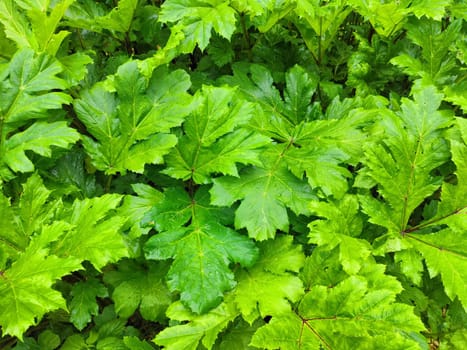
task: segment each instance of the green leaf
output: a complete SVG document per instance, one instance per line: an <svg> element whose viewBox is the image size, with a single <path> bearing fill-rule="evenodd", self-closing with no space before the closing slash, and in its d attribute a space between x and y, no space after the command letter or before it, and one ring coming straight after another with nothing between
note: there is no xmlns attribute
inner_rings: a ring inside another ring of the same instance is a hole
<svg viewBox="0 0 467 350"><path fill-rule="evenodd" d="M280 315L289 312L291 308L290 302L297 302L304 293L302 283L298 277L293 274L298 272L304 264L304 256L300 247L292 245L292 236L283 236L260 244L260 257L257 263L251 268L241 271L238 275L238 284L234 291L236 305L241 312L244 319L251 324L259 317L264 317L272 315Z"/></svg>
<svg viewBox="0 0 467 350"><path fill-rule="evenodd" d="M410 2L409 0L403 0L395 2L388 2L376 0L371 0L367 1L361 0L350 0L349 3L353 5L361 15L365 17L372 25L375 29L377 33L385 37L388 37L394 34L402 28L407 18L407 14L408 12L406 8Z"/></svg>
<svg viewBox="0 0 467 350"><path fill-rule="evenodd" d="M75 108L78 116L94 138L86 137L82 140L86 150L91 157L96 168L110 174L120 172L124 173L128 170L143 173L145 164L155 164L163 162L163 158L177 142L176 136L168 133L171 128L181 124L185 115L189 112L191 98L186 92L190 85L188 75L180 70L169 73L164 69L158 69L148 81L138 70L136 62L129 62L120 66L112 84L115 89L115 93L109 92L103 85L98 83L89 91L82 94L82 98L75 102Z"/></svg>
<svg viewBox="0 0 467 350"><path fill-rule="evenodd" d="M211 87L205 86L200 92L195 95L195 109L182 126L186 134L180 138L179 143L167 158L167 168L163 172L175 178L186 180L192 178L197 183L209 183L211 173L220 173L227 175L238 176L236 163L260 165L258 149L269 143L269 139L240 127L252 117L252 105L246 101L236 98L236 89Z"/></svg>
<svg viewBox="0 0 467 350"><path fill-rule="evenodd" d="M467 309L467 292L464 287L465 282L467 278L467 248L467 237L465 230L457 231L446 229L435 233L425 235L421 234L409 234L407 237L415 247L423 256L426 262L431 277L441 274L442 279L446 294L453 300L457 296L462 303L465 309Z"/></svg>
<svg viewBox="0 0 467 350"><path fill-rule="evenodd" d="M221 302L224 292L231 289L235 284L234 276L229 267L229 263L238 263L244 266L251 266L257 258L257 250L253 242L246 237L227 227L205 214L206 210L209 206L201 189L195 198L187 203L187 207L179 209L178 213L171 214L170 210L175 208L162 202L160 206L156 206L154 221L158 221L157 213L161 212L171 216L162 217L161 225L168 230L159 233L150 238L145 245L145 255L147 259L163 260L173 258L174 260L168 274L168 285L171 291L180 291L182 301L196 313L204 313L216 306ZM190 218L184 214L187 210L191 211L191 222L189 226L180 226ZM165 201L172 201L171 197L166 197ZM172 214L175 220L171 220Z"/></svg>
<svg viewBox="0 0 467 350"><path fill-rule="evenodd" d="M414 94L414 101L403 99L402 110L397 116L385 118L382 125L387 135L384 140L384 145L376 145L366 152L368 170L367 174L378 184L378 191L388 203L384 205L369 197L361 201L364 212L374 219L375 223L383 225L391 231L404 231L407 227L410 216L416 207L427 197L441 186L441 178L433 176L431 172L449 159L449 150L442 136L443 129L448 127L452 124L453 120L450 116L437 111L442 97L433 87L428 87Z"/></svg>
<svg viewBox="0 0 467 350"><path fill-rule="evenodd" d="M296 311L290 311L277 317L273 316L271 321L256 332L252 340L252 345L263 348L299 349L303 347L313 349L320 346L331 349L343 349L355 347L362 348L378 348L384 341L388 349L419 349L420 345L414 338L416 334L424 329L423 324L413 313L412 308L407 305L395 302L396 296L402 289L399 283L394 278L384 274L384 267L369 260L359 275L344 277L334 285L321 285L319 281L315 283L301 301ZM340 273L339 268L331 265L335 260L328 260L327 274ZM323 253L322 248L316 248L312 255ZM315 266L314 269L322 269L324 266ZM308 260L312 265L315 260Z"/></svg>
<svg viewBox="0 0 467 350"><path fill-rule="evenodd" d="M143 340L141 340L136 336L126 336L122 339L127 348L131 350L153 350L153 347L147 342Z"/></svg>
<svg viewBox="0 0 467 350"><path fill-rule="evenodd" d="M51 117L51 110L62 108L62 104L68 104L71 100L70 96L58 91L67 88L66 82L57 76L62 70L60 64L55 60L45 55L35 56L32 50L22 50L17 52L10 62L5 73L2 77L0 93L0 176L5 179L14 178L13 171L20 171L25 172L34 170L34 166L24 152L29 150L44 156L50 157L52 153L51 147L56 146L62 148L67 148L79 139L79 135L75 130L68 127L66 122L60 121L48 122L44 121L29 125L32 120L41 118L45 119Z"/></svg>
<svg viewBox="0 0 467 350"><path fill-rule="evenodd" d="M68 7L72 4L74 0L65 0L57 1L52 8L49 8L49 1L42 3L38 3L34 1L17 1L5 0L0 3L0 20L5 27L6 36L16 42L19 48L30 48L37 52L46 52L51 55L55 55L64 39L71 33L63 30L55 33Z"/></svg>
<svg viewBox="0 0 467 350"><path fill-rule="evenodd" d="M119 231L120 227L125 223L126 218L114 214L115 210L121 201L121 196L116 194L107 194L100 197L89 199L79 200L75 200L70 210L66 210L62 214L63 219L67 219L73 225L73 229L56 244L52 250L56 255L63 256L72 256L84 260L90 261L96 269L100 269L110 262L115 262L121 258L128 256L128 250Z"/></svg>
<svg viewBox="0 0 467 350"><path fill-rule="evenodd" d="M277 229L287 232L289 224L287 207L291 209L297 214L305 214L309 212L308 205L309 201L315 198L310 188L305 182L298 179L294 176L279 162L282 157L281 149L274 149L274 153L270 155L265 155L263 160L264 168L248 168L241 172L239 178L231 177L217 178L213 180L214 185L211 190L212 201L213 205L230 206L237 200L243 200L236 211L235 224L236 229L246 228L250 237L260 240L264 240L274 237Z"/></svg>
<svg viewBox="0 0 467 350"><path fill-rule="evenodd" d="M35 325L45 313L60 308L66 309L65 301L59 292L51 288L56 280L69 273L81 268L80 260L73 257L62 258L49 254L49 250L45 248L46 244L64 234L67 227L64 223L57 222L51 226L43 226L42 234L35 238L21 256L5 271L0 276L0 306L2 310L0 321L4 334L8 334L22 339L22 335L31 325Z"/></svg>
<svg viewBox="0 0 467 350"><path fill-rule="evenodd" d="M63 194L73 194L80 198L87 197L92 197L98 195L100 191L100 187L93 175L88 173L85 168L85 152L81 149L74 148L69 152L55 162L55 166L44 175L48 181L48 187L54 190L54 193L58 195Z"/></svg>
<svg viewBox="0 0 467 350"><path fill-rule="evenodd" d="M253 335L260 326L264 325L264 320L258 320L251 325L244 321L240 318L237 318L234 323L229 326L227 330L222 333L222 335L215 344L213 348L215 350L236 350L240 349L245 350L252 350L255 349L251 346L249 346L251 339Z"/></svg>
<svg viewBox="0 0 467 350"><path fill-rule="evenodd" d="M394 57L390 62L405 70L403 71L413 77L421 77L425 85L431 84L435 84L441 88L455 80L457 76L464 75L458 69L456 61L454 56L449 54L449 49L451 45L456 39L462 29L462 20L454 20L444 31L440 21L424 19L419 20L410 22L406 25L408 32L408 37L417 45L421 47L421 55L415 58L411 52Z"/></svg>
<svg viewBox="0 0 467 350"><path fill-rule="evenodd" d="M54 123L38 122L33 124L23 132L19 132L10 137L4 144L4 150L5 154L4 161L7 166L14 172L29 172L34 170L34 165L26 155L24 151L31 151L37 154L47 157L52 157L52 146L63 148L67 148L72 144L79 140L80 136L75 130L67 126L67 122L63 121Z"/></svg>
<svg viewBox="0 0 467 350"><path fill-rule="evenodd" d="M50 197L51 192L44 185L39 175L33 173L22 186L22 192L18 202L11 206L9 199L0 194L0 206L2 214L0 217L0 227L2 228L0 235L0 249L6 254L5 258L10 257L14 259L26 249L32 236L53 220L53 214L57 207L62 202L53 200Z"/></svg>
<svg viewBox="0 0 467 350"><path fill-rule="evenodd" d="M92 316L98 314L99 308L96 297L100 297L103 298L108 296L108 292L105 286L95 278L84 281L80 281L73 285L71 292L72 298L69 304L70 314L70 320L78 330L83 330L90 321Z"/></svg>
<svg viewBox="0 0 467 350"><path fill-rule="evenodd" d="M149 185L140 183L137 183L132 185L132 189L136 192L137 196L129 195L124 198L124 202L120 210L120 215L127 218L127 222L123 228L130 227L130 235L132 239L148 233L150 227L145 226L142 221L146 214L158 203L162 201L163 195L154 188Z"/></svg>
<svg viewBox="0 0 467 350"><path fill-rule="evenodd" d="M120 0L117 7L113 8L109 13L101 17L95 18L93 22L102 28L104 28L113 31L124 32L128 32L132 23L134 13L138 5L138 0Z"/></svg>
<svg viewBox="0 0 467 350"><path fill-rule="evenodd" d="M170 23L178 22L172 29L172 35L175 35L179 31L183 33L184 40L181 44L180 52L185 53L191 52L197 44L202 51L208 46L213 30L222 37L229 40L235 29L236 18L234 9L230 7L228 2L217 0L198 0L194 2L187 0L168 0L163 3L160 15L160 19L163 23L172 22Z"/></svg>
<svg viewBox="0 0 467 350"><path fill-rule="evenodd" d="M184 307L182 303L178 302L173 303L166 312L169 318L185 323L166 328L158 334L154 340L156 344L164 346L168 350L175 350L179 349L194 350L198 349L198 344L201 342L206 348L210 349L214 344L219 333L226 328L229 323L237 317L238 313L232 302L227 301L222 303L214 309L207 313L200 315L191 312Z"/></svg>
<svg viewBox="0 0 467 350"><path fill-rule="evenodd" d="M346 273L350 274L354 274L359 271L371 253L371 246L367 241L359 238L362 230L363 222L362 218L358 214L358 201L355 196L347 195L340 200L328 203L322 202L310 202L311 211L314 215L326 218L326 220L317 220L313 221L309 224L310 232L309 234L310 242L331 250L339 245L339 250L340 260Z"/></svg>
<svg viewBox="0 0 467 350"><path fill-rule="evenodd" d="M120 317L127 318L131 317L138 308L142 317L149 321L163 321L165 317L165 311L172 301L172 297L164 281L168 268L167 266L160 263L149 263L146 268L134 262L128 261L123 261L118 266L117 270L108 272L104 278L105 282L111 284L114 288L112 298L115 304L115 310Z"/></svg>

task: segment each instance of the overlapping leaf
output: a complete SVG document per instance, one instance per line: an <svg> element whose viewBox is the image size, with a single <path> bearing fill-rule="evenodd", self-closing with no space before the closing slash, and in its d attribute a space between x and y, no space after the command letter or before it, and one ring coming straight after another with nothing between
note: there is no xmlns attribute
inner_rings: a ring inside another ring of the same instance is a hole
<svg viewBox="0 0 467 350"><path fill-rule="evenodd" d="M291 209L297 214L305 214L309 213L308 205L309 201L316 198L308 184L304 181L300 180L290 173L285 165L281 161L283 155L280 148L276 148L263 157L263 167L249 168L240 173L240 177L225 177L213 179L214 185L211 190L212 204L222 206L231 206L237 199L242 201L236 212L235 224L236 228L247 228L249 236L259 241L274 237L277 230L288 231L289 223L287 208Z"/></svg>
<svg viewBox="0 0 467 350"><path fill-rule="evenodd" d="M71 293L72 298L69 304L70 314L70 320L78 330L82 330L91 321L91 317L97 315L99 310L98 302L96 298L99 297L103 298L108 296L108 292L105 286L95 278L84 281L81 281L73 285Z"/></svg>
<svg viewBox="0 0 467 350"><path fill-rule="evenodd" d="M378 184L378 191L384 197L388 204L384 205L369 196L361 197L361 203L365 212L370 215L370 221L386 227L391 231L401 232L406 229L410 216L416 207L427 197L441 186L441 179L432 175L431 171L441 165L449 159L449 149L442 136L443 130L451 125L453 121L451 117L437 110L441 101L442 97L432 86L415 93L415 101L405 99L400 114L386 119L383 123L387 136L383 145L377 145L366 152L367 158L366 164L368 168L367 174L374 180L374 184Z"/></svg>
<svg viewBox="0 0 467 350"><path fill-rule="evenodd" d="M11 266L0 274L0 307L2 311L0 319L4 334L8 334L22 338L23 334L29 326L36 324L45 313L60 308L66 309L65 301L59 292L51 288L57 279L73 271L81 268L80 260L73 257L60 258L50 254L47 245L63 236L71 228L65 223L59 221L51 225L44 225L41 232Z"/></svg>
<svg viewBox="0 0 467 350"><path fill-rule="evenodd" d="M310 206L313 214L328 219L312 221L309 225L310 231L309 235L311 243L317 244L331 250L337 246L339 246L340 261L345 271L350 274L358 272L361 268L368 257L371 253L371 245L365 240L357 238L361 233L363 221L358 212L359 207L357 198L355 196L347 195L339 201L329 203L321 202L311 202Z"/></svg>
<svg viewBox="0 0 467 350"><path fill-rule="evenodd" d="M46 52L51 55L55 55L64 39L71 33L64 30L55 33L67 9L75 0L61 0L56 2L52 8L49 8L49 1L44 2L28 1L19 1L5 0L0 2L0 21L4 26L7 37L15 41L19 48L30 48L37 52Z"/></svg>
<svg viewBox="0 0 467 350"><path fill-rule="evenodd" d="M53 121L46 120L52 115L51 110L59 109L71 101L70 96L60 91L67 88L67 83L57 76L62 70L61 64L44 54L37 56L30 49L25 49L18 52L11 60L1 82L0 97L0 176L5 179L14 178L14 172L28 172L34 170L34 166L24 151L30 151L48 157L52 155L52 146L67 148L79 139L79 135L75 130L68 127L66 121L61 121L57 118ZM30 124L38 118L43 120Z"/></svg>
<svg viewBox="0 0 467 350"><path fill-rule="evenodd" d="M192 201L181 188L176 196L175 204L173 200L174 190L166 195L165 199L159 204L155 206L152 215L157 227L164 230L149 239L145 246L145 256L149 259L163 260L173 258L174 260L167 275L169 290L181 292L181 300L192 310L196 313L204 313L216 306L222 301L223 293L235 285L234 273L229 268L230 263L238 263L244 266L250 266L255 262L258 252L253 242L228 227L221 224L222 220L216 220L216 210L219 214L219 209L210 207L206 190L200 190ZM191 224L183 226L189 219Z"/></svg>
<svg viewBox="0 0 467 350"><path fill-rule="evenodd" d="M60 202L49 198L51 193L44 185L41 178L37 174L33 174L22 186L22 194L18 202L13 205L10 204L10 200L0 193L0 210L1 208L0 223L2 229L0 233L0 256L4 257L0 261L0 265L3 265L7 259L11 259L16 260L25 250L28 246L32 235L36 232L40 231L42 226L50 224L53 218L53 211Z"/></svg>
<svg viewBox="0 0 467 350"><path fill-rule="evenodd" d="M201 342L207 349L211 349L214 344L219 333L223 331L228 325L233 320L237 317L238 313L233 303L228 300L209 312L202 315L198 315L185 308L182 303L176 302L169 307L167 314L170 318L178 321L187 323L181 324L166 328L156 336L155 340L156 344L162 345L169 350L176 350L180 349L193 350L198 349Z"/></svg>
<svg viewBox="0 0 467 350"><path fill-rule="evenodd" d="M182 71L169 72L165 69L160 69L148 80L139 72L136 62L128 62L119 68L112 85L116 92L110 92L101 84L97 84L89 91L83 94L81 99L75 101L74 105L78 116L93 137L87 137L83 139L84 146L97 169L105 171L107 174L124 173L128 170L140 173L144 171L145 164L157 164L163 162L163 158L177 142L175 134L169 134L170 129L181 124L184 117L188 114L191 97L186 92L190 85L189 76Z"/></svg>
<svg viewBox="0 0 467 350"><path fill-rule="evenodd" d="M128 318L132 316L138 308L142 317L149 321L162 321L165 317L165 311L172 301L172 297L165 283L165 277L168 270L168 266L161 263L149 263L147 268L130 261L122 261L119 265L118 270L109 272L105 277L105 281L114 287L112 298L115 304L115 310L117 314L124 318Z"/></svg>
<svg viewBox="0 0 467 350"><path fill-rule="evenodd" d="M452 158L457 168L455 174L457 178L457 185L444 182L441 191L441 198L436 215L413 229L406 236L414 247L419 251L424 258L431 276L440 274L447 294L453 301L457 295L465 308L467 308L467 295L464 285L467 278L466 272L467 266L467 234L465 229L467 221L467 201L464 194L467 190L467 135L463 135L463 141L451 140L451 148ZM429 228L436 230L441 224L449 227L430 234L417 233L417 231ZM460 120L458 125L462 124Z"/></svg>
<svg viewBox="0 0 467 350"><path fill-rule="evenodd" d="M449 54L450 47L459 35L462 29L462 22L460 19L452 22L444 31L440 22L426 19L408 23L406 26L408 30L408 36L413 42L421 48L421 54L405 53L393 58L391 62L401 68L410 76L422 78L424 84L434 84L441 88L453 82L459 77L463 76L463 72L460 69L454 55Z"/></svg>
<svg viewBox="0 0 467 350"><path fill-rule="evenodd" d="M120 229L127 219L117 215L115 210L120 204L122 197L116 194L107 194L100 197L96 197L91 199L75 200L71 208L63 210L60 214L61 218L73 225L73 229L68 231L57 244L53 247L52 252L59 256L72 256L78 258L82 261L86 260L92 263L96 269L100 269L110 262L115 262L124 257L128 256L128 249L123 239Z"/></svg>
<svg viewBox="0 0 467 350"><path fill-rule="evenodd" d="M279 237L272 241L263 242L260 246L260 257L258 261L252 268L241 271L238 275L238 284L234 291L235 302L244 319L251 324L260 317L264 318L265 316L287 314L291 309L290 302L296 302L303 294L303 285L299 278L295 275L301 268L304 262L304 256L299 247L292 245L292 236Z"/></svg>
<svg viewBox="0 0 467 350"><path fill-rule="evenodd" d="M196 183L209 183L213 173L220 173L227 175L239 176L236 163L260 165L258 149L269 143L269 139L242 127L252 117L253 109L252 104L237 98L235 89L225 87L221 88L209 87L205 86L194 98L196 107L183 125L184 134L180 139L178 144L167 158L167 169L163 172L173 177L185 180L192 178Z"/></svg>
<svg viewBox="0 0 467 350"><path fill-rule="evenodd" d="M384 266L375 264L370 259L359 274L350 277L341 275L333 285L324 285L320 279L313 280L309 292L303 297L296 312L289 311L285 314L273 317L269 324L259 329L252 338L252 345L263 348L300 349L313 349L321 346L328 349L367 348L378 348L383 342L388 349L419 349L420 345L417 340L417 333L424 329L423 324L414 314L412 308L407 305L395 302L396 295L403 289L395 279L384 274ZM316 269L324 270L330 280L343 273L338 266L338 254L333 254L323 265L305 267L309 270ZM325 252L320 248L316 248L313 254L319 255ZM313 264L315 260L309 259L306 264Z"/></svg>
<svg viewBox="0 0 467 350"><path fill-rule="evenodd" d="M218 0L198 0L194 2L187 0L168 0L161 6L162 10L160 16L160 20L165 23L176 23L172 29L172 36L182 35L183 39L179 48L179 52L185 53L192 52L197 44L202 51L209 43L213 30L223 38L230 39L235 29L236 13L234 9L229 6L229 2Z"/></svg>

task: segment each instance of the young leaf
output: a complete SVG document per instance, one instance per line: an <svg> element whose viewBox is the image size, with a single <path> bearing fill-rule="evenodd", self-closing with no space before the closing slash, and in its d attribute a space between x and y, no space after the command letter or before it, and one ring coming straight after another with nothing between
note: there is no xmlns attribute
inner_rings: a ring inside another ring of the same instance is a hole
<svg viewBox="0 0 467 350"><path fill-rule="evenodd" d="M139 71L136 62L129 62L120 66L113 82L116 93L109 92L102 84L97 84L89 91L83 94L81 99L75 101L74 105L78 116L88 129L93 138L85 137L83 141L85 149L91 157L96 168L110 174L120 172L124 173L128 170L140 173L144 171L145 164L155 164L163 162L163 158L177 142L176 136L168 133L171 128L181 124L185 115L189 112L190 97L186 92L190 85L189 79L186 73L179 71L168 73L166 69L158 69L148 81Z"/></svg>
<svg viewBox="0 0 467 350"><path fill-rule="evenodd" d="M238 263L244 266L251 266L257 258L257 249L252 241L215 220L215 216L211 217L205 214L206 208L214 212L215 208L210 209L204 192L200 190L193 200L188 201L186 207L173 214L177 221L182 225L187 218L183 212L191 211L191 222L189 226L172 226L173 221L168 224L162 221L162 227L170 229L157 234L149 239L145 245L145 255L147 259L163 260L173 258L174 260L168 274L168 284L171 291L181 291L181 300L196 313L203 313L218 305L221 301L224 293L235 285L234 275L229 268L229 263ZM164 210L170 206L163 203L172 199L167 196L160 206L156 207L154 222L158 221L157 213Z"/></svg>

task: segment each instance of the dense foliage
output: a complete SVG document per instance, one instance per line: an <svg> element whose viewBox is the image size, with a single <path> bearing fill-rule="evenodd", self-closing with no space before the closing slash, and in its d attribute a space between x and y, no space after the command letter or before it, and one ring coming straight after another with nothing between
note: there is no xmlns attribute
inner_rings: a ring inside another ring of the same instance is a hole
<svg viewBox="0 0 467 350"><path fill-rule="evenodd" d="M467 4L465 0L146 0L0 0L0 348L21 350L140 349L336 349L464 349L467 343L467 121L464 114L467 110Z"/></svg>

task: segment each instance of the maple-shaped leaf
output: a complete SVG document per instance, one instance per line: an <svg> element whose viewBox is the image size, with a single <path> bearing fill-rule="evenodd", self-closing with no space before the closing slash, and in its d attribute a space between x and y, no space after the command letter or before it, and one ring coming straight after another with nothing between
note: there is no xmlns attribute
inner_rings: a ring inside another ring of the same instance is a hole
<svg viewBox="0 0 467 350"><path fill-rule="evenodd" d="M172 302L172 296L165 283L165 276L168 270L168 266L161 263L148 262L147 266L142 266L134 262L125 260L119 263L117 270L107 272L104 277L105 282L113 286L112 299L115 304L115 310L120 317L127 318L131 317L138 308L142 317L149 321L163 321L165 317L165 312L167 308Z"/></svg>
<svg viewBox="0 0 467 350"><path fill-rule="evenodd" d="M222 206L231 206L236 200L242 200L235 214L235 228L247 228L249 236L258 240L264 240L274 237L277 230L288 231L289 222L287 208L291 209L297 214L305 214L309 213L308 205L309 201L316 198L308 184L304 181L299 179L289 172L285 164L281 162L283 155L281 145L262 155L263 167L248 168L241 172L239 177L224 177L213 179L214 184L211 191L212 204Z"/></svg>
<svg viewBox="0 0 467 350"><path fill-rule="evenodd" d="M99 297L103 298L108 296L108 292L106 287L101 282L94 278L92 278L85 281L80 281L73 285L71 292L72 299L69 304L70 316L70 320L78 330L83 330L91 320L91 317L98 314L99 308L96 298Z"/></svg>
<svg viewBox="0 0 467 350"><path fill-rule="evenodd" d="M371 222L384 226L391 231L401 232L406 229L410 216L416 207L427 197L441 186L441 178L433 176L431 172L450 158L449 149L446 142L442 137L444 129L450 126L453 122L452 117L437 110L443 96L435 91L435 87L428 87L414 93L414 100L403 99L400 112L396 115L389 116L381 122L386 134L383 144L375 145L365 153L367 158L365 163L368 168L367 174L374 180L378 187L378 191L388 203L382 203L375 199L368 196L362 197L361 202L364 212L368 214Z"/></svg>
<svg viewBox="0 0 467 350"><path fill-rule="evenodd" d="M47 119L53 115L52 111L60 108L71 101L70 96L60 91L68 87L66 82L57 76L62 70L61 65L54 59L44 54L36 56L32 50L25 49L17 52L8 65L0 82L0 132L1 136L0 149L1 158L0 163L0 176L5 179L11 179L16 171L24 172L33 171L35 167L24 151L30 151L48 157L52 155L52 146L67 148L79 139L79 134L73 129L68 127L66 122L55 119L53 122L43 121L32 122L36 119Z"/></svg>
<svg viewBox="0 0 467 350"><path fill-rule="evenodd" d="M37 323L45 313L60 308L66 309L66 305L61 293L53 289L52 285L61 277L71 272L81 268L80 260L73 257L60 258L50 254L47 245L65 234L71 228L66 223L58 221L51 225L44 225L39 235L34 238L26 249L12 265L0 274L0 307L2 311L0 315L0 324L3 329L3 333L15 336L21 339L28 327Z"/></svg>
<svg viewBox="0 0 467 350"><path fill-rule="evenodd" d="M321 217L326 218L326 220L317 220L313 221L309 224L310 232L309 234L310 242L331 250L339 245L340 260L345 271L350 274L357 273L364 263L366 259L371 253L371 245L365 240L357 238L361 233L363 225L362 217L358 215L359 206L357 196L347 195L340 200L336 200L329 203L313 201L310 204L312 214Z"/></svg>
<svg viewBox="0 0 467 350"><path fill-rule="evenodd" d="M377 264L370 258L357 275L349 276L342 276L337 256L333 259L328 259L326 266L306 267L310 269L325 269L325 273L340 275L337 279L330 276L336 283L332 285L322 285L323 281L317 280L311 285L309 290L301 300L297 310L273 317L269 323L258 330L253 337L252 345L263 348L299 349L304 348L314 349L320 346L330 349L349 349L355 347L373 349L378 347L383 340L389 349L420 349L419 344L416 338L417 333L425 329L420 319L413 314L413 308L407 305L395 302L396 296L403 289L395 278L384 274L385 266ZM323 248L317 247L312 255L324 253ZM312 264L320 260L308 259L307 263Z"/></svg>
<svg viewBox="0 0 467 350"><path fill-rule="evenodd" d="M38 2L34 1L19 1L5 0L0 3L0 21L4 26L7 37L16 42L19 48L30 48L37 52L46 52L51 55L55 55L64 39L71 33L64 30L56 32L64 15L66 10L75 1L71 0L62 0L55 2L53 7L49 7L49 1L42 1Z"/></svg>
<svg viewBox="0 0 467 350"><path fill-rule="evenodd" d="M179 349L194 350L198 349L200 342L206 349L211 349L215 342L218 336L228 325L232 321L238 316L238 312L230 298L212 310L202 315L198 315L192 312L188 309L180 302L173 303L167 310L167 315L170 319L175 320L180 322L180 324L165 328L155 337L154 342L168 350L177 350Z"/></svg>
<svg viewBox="0 0 467 350"><path fill-rule="evenodd" d="M145 164L157 164L163 162L163 158L177 142L176 136L169 133L170 129L181 124L190 107L191 97L186 92L190 85L189 77L186 73L180 70L168 73L167 69L162 68L158 70L148 80L139 70L136 62L131 61L119 67L111 87L116 91L111 93L102 83L96 84L92 89L82 94L81 98L73 102L78 116L93 137L84 137L83 143L86 150L90 156L95 167L109 174L120 172L124 173L128 170L140 173L144 171Z"/></svg>
<svg viewBox="0 0 467 350"><path fill-rule="evenodd" d="M172 28L172 36L177 35L179 31L183 35L183 40L180 44L180 52L185 53L192 52L197 44L202 51L206 48L209 43L213 30L222 37L229 40L236 28L236 13L228 2L217 0L198 0L194 2L187 0L168 0L161 5L160 21L164 23L177 23Z"/></svg>
<svg viewBox="0 0 467 350"><path fill-rule="evenodd" d="M244 266L250 266L255 262L258 252L253 242L244 236L222 224L215 216L206 215L206 211L214 213L220 209L210 206L207 192L202 187L192 200L185 194L185 199L181 196L175 201L179 205L178 209L172 205L172 198L167 195L160 205L155 207L153 220L157 223L160 212L161 216L158 226L164 230L150 238L145 245L145 255L147 259L163 260L173 258L173 262L167 276L170 290L181 292L181 300L196 313L203 313L218 305L223 297L223 292L231 289L235 284L234 274L228 266L232 263L238 263ZM182 225L190 219L190 225Z"/></svg>
<svg viewBox="0 0 467 350"><path fill-rule="evenodd" d="M412 52L408 53L404 53L392 59L390 62L403 69L405 73L413 77L418 77L422 78L424 84L435 84L441 88L455 80L457 76L463 76L463 72L459 69L454 55L450 55L449 48L459 35L462 30L462 20L458 19L451 22L444 31L441 22L424 18L410 22L406 25L409 38L417 45L421 47L421 55L414 57Z"/></svg>
<svg viewBox="0 0 467 350"><path fill-rule="evenodd" d="M191 178L197 183L209 183L211 173L220 173L227 175L238 176L236 163L251 164L259 165L259 148L269 143L269 138L240 127L251 118L253 111L252 104L236 97L236 89L225 87L220 88L205 86L194 96L194 109L183 125L184 135L180 137L178 145L174 148L167 158L167 167L163 172L175 178L186 180Z"/></svg>
<svg viewBox="0 0 467 350"><path fill-rule="evenodd" d="M290 171L301 180L305 174L311 187L320 188L324 195L339 197L343 195L348 188L347 179L351 175L344 165L347 162L356 163L367 137L362 130L376 110L381 107L381 100L362 99L344 100L334 99L324 117L311 103L318 79L297 64L285 74L286 85L282 96L276 88L271 73L264 67L257 65L246 66L239 64L234 66L234 77L223 76L222 80L238 87L245 97L259 106L259 110L251 120L249 126L258 133L263 134L287 145L287 149L284 153L280 163L285 162ZM327 120L316 120L318 118Z"/></svg>
<svg viewBox="0 0 467 350"><path fill-rule="evenodd" d="M65 209L59 215L63 220L67 220L73 227L59 242L55 244L51 251L58 256L72 256L81 259L81 261L87 260L91 262L96 269L100 269L107 264L118 260L128 255L128 249L119 230L125 222L126 218L116 215L115 210L122 200L121 196L116 194L107 194L102 196L89 199L80 200L76 199L70 209Z"/></svg>
<svg viewBox="0 0 467 350"><path fill-rule="evenodd" d="M290 303L296 302L304 294L303 285L300 279L295 274L302 268L304 261L304 256L300 247L292 245L292 236L283 236L260 244L260 256L256 264L251 268L239 272L238 277L238 284L233 293L235 297L235 302L244 319L251 324L259 317L263 318L267 316L284 314L290 311L291 307Z"/></svg>

